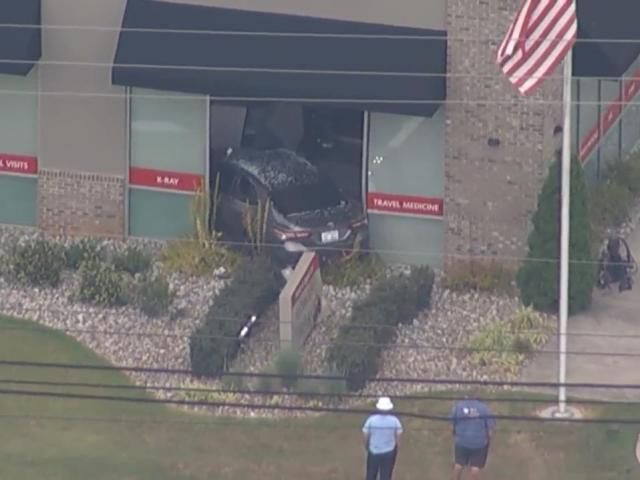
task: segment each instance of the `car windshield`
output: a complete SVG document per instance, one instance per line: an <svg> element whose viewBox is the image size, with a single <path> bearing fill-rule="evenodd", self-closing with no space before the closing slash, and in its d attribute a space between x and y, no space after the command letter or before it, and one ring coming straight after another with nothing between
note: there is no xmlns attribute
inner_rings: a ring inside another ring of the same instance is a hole
<svg viewBox="0 0 640 480"><path fill-rule="evenodd" d="M309 184L300 184L290 185L285 188L276 190L271 193L271 197L276 208L279 212L286 216L294 214L318 211L340 206L344 201L337 187L332 182L323 179Z"/></svg>

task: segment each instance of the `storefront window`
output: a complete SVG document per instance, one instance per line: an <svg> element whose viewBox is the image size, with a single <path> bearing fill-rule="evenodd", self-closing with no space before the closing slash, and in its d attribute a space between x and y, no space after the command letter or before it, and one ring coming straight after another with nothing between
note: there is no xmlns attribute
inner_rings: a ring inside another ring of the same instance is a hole
<svg viewBox="0 0 640 480"><path fill-rule="evenodd" d="M208 134L207 129L208 99L204 97L140 89L133 89L130 98L130 160L129 183L129 234L133 236L164 239L176 237L191 233L191 206L194 193L204 182L208 157Z"/></svg>
<svg viewBox="0 0 640 480"><path fill-rule="evenodd" d="M38 170L37 147L37 112L38 108L36 71L32 71L27 77L20 76L0 75L0 223L33 226L37 224L37 174Z"/></svg>
<svg viewBox="0 0 640 480"><path fill-rule="evenodd" d="M441 110L432 118L376 113L370 114L367 208L369 213L371 246L386 262L416 265L428 264L436 267L441 264L443 249L444 141L444 122Z"/></svg>

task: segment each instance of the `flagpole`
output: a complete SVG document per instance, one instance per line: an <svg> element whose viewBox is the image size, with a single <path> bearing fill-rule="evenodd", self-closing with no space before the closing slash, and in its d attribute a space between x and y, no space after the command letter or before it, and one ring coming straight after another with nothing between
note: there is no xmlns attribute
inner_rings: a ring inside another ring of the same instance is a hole
<svg viewBox="0 0 640 480"><path fill-rule="evenodd" d="M563 128L563 136L561 156L561 229L560 248L559 323L559 339L558 406L557 415L562 416L567 416L566 405L567 400L566 391L567 355L567 331L569 298L570 228L570 215L571 141L572 59L572 49L564 59L563 88L563 111L564 115Z"/></svg>

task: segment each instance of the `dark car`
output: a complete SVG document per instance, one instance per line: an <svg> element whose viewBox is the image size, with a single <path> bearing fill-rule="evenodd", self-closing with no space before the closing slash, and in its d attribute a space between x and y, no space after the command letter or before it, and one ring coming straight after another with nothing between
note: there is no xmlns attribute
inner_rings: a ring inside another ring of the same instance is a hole
<svg viewBox="0 0 640 480"><path fill-rule="evenodd" d="M215 229L227 239L240 243L251 243L257 232L249 232L250 219L259 219L262 214L267 219L252 227L258 229L264 245L268 247L274 258L284 265L294 265L305 250L316 250L325 258L352 250L356 244L362 246L368 241L367 221L361 203L347 200L334 183L321 175L316 167L294 152L286 149L260 150L243 148L229 151L215 162L211 177L213 182L219 182L219 195L215 207Z"/></svg>

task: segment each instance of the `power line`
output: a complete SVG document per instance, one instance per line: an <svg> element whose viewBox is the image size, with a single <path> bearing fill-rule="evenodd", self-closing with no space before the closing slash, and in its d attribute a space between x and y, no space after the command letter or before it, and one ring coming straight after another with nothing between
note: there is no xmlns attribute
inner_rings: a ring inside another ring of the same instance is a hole
<svg viewBox="0 0 640 480"><path fill-rule="evenodd" d="M96 62L84 61L46 60L39 60L35 63L41 65L83 67L126 68L132 68L162 70L184 70L193 71L267 73L311 75L340 75L373 76L407 77L426 78L446 78L501 79L504 75L498 70L492 74L482 74L462 72L458 73L448 71L431 73L423 72L360 70L305 69L240 66L210 66L190 64L176 64L132 63ZM0 58L0 64L18 64L31 63L31 59ZM563 77L537 76L532 74L531 79L542 78L548 80L559 79ZM629 103L622 100L613 99L606 104L625 104ZM610 77L611 81L623 81L627 78L623 77ZM174 95L178 99L184 98L184 94ZM608 77L598 77L599 80L608 80ZM579 103L577 100L571 103ZM604 99L600 103L605 103Z"/></svg>
<svg viewBox="0 0 640 480"><path fill-rule="evenodd" d="M58 369L96 371L112 371L167 374L172 375L193 375L190 369L155 368L136 366L125 366L67 363L43 362L16 360L0 360L0 365L23 368ZM419 385L458 385L490 387L557 388L560 384L556 382L533 382L511 381L451 379L447 378L433 379L405 377L379 377L365 379L370 383L399 383ZM567 382L562 385L568 388L617 389L640 390L640 384L585 383L577 382ZM223 375L230 377L275 378L283 378L283 375L269 373L247 372L227 372ZM335 380L344 381L345 377L334 375L308 374L302 374L295 377L299 379Z"/></svg>
<svg viewBox="0 0 640 480"><path fill-rule="evenodd" d="M236 418L223 419L215 418L208 420L194 420L132 416L128 415L119 417L111 416L76 416L29 414L0 414L0 419L8 421L14 420L31 422L36 421L76 422L83 423L93 422L106 423L141 424L179 425L185 427L216 427L250 429L254 431L259 428L285 430L300 430L311 429L315 431L337 431L344 430L353 431L354 427L345 423L329 424L319 422L311 424L302 422L290 423L281 421L276 425L267 418L253 418L249 420L240 421ZM427 427L420 427L413 425L407 432L417 433L430 432L451 432L451 427L440 423ZM574 435L573 431L562 428L558 423L554 425L545 425L545 429L534 430L528 429L528 432L551 434L555 435L559 434ZM501 432L521 433L523 429L505 427L502 422L498 429Z"/></svg>
<svg viewBox="0 0 640 480"><path fill-rule="evenodd" d="M440 100L406 99L337 98L305 97L247 97L184 94L180 93L180 99L189 100L212 100L222 102L272 102L317 104L362 104L399 105L403 104L416 105L467 105L471 104L484 105L521 105L525 103L533 105L546 106L562 104L562 100L549 100L537 99L533 97L519 98L514 97L510 100L456 100L446 99ZM32 91L0 89L0 94L17 95L67 96L76 97L103 98L112 98L123 99L126 95L124 91L122 93L104 92L54 91ZM572 101L572 105L603 105L602 101L593 101L582 100L578 101ZM172 95L158 94L135 94L141 98L166 98ZM623 102L613 101L605 104L618 104L627 105Z"/></svg>
<svg viewBox="0 0 640 480"><path fill-rule="evenodd" d="M476 262L481 265L486 261L488 267L497 260L502 260L506 263L524 262L539 263L559 263L559 258L546 257L510 256L502 254L478 253L469 253L465 254L459 253L414 251L405 249L384 249L360 248L356 251L363 254L401 254L409 256L429 258L431 257L460 259L467 260L471 263ZM238 241L223 239L215 240L215 244L230 247L240 247L255 246L255 244L249 241ZM335 252L343 252L348 249L325 245L313 246L313 251L330 253ZM569 263L575 265L598 265L602 262L598 259L583 260L575 259L570 259ZM170 245L176 242L189 242L198 243L198 241L187 238L169 240L168 243L161 243L153 249L162 249L164 245ZM259 246L269 249L283 249L283 243L268 242L261 242ZM609 265L627 265L627 262L608 262ZM126 188L141 188L137 186L129 184ZM369 212L368 215L375 215L375 213ZM1 95L4 90L0 90Z"/></svg>
<svg viewBox="0 0 640 480"><path fill-rule="evenodd" d="M49 331L54 330L66 333L83 333L96 335L117 336L152 337L175 338L206 338L237 339L237 337L228 337L215 335L195 334L187 332L183 333L173 333L149 330L145 331L127 330L104 330L98 329L65 327L61 326L57 327L53 327L44 325L4 325L0 324L0 331ZM621 339L640 339L640 334L624 334L568 331L565 336L572 337L587 337ZM359 328L381 328L397 330L402 330L402 326L382 325L358 324L345 323L340 326ZM541 329L528 329L517 332L526 334L541 333L548 333L548 331ZM549 336L555 337L560 334L552 331ZM229 319L232 317L215 317L220 320ZM461 313L473 315L472 312L463 311ZM629 303L630 306L636 306L639 304L633 303ZM61 308L60 312L66 312L67 310ZM278 319L277 323L293 323L291 322L280 322Z"/></svg>
<svg viewBox="0 0 640 480"><path fill-rule="evenodd" d="M419 34L376 34L344 33L294 32L289 32L222 30L182 29L117 26L111 27L100 25L67 25L47 23L31 24L2 23L0 29L22 29L81 30L115 32L164 33L199 35L222 36L253 36L276 37L346 38L408 40L436 40L482 42L501 42L504 37L475 37L451 36L445 33L439 35ZM579 38L577 43L612 43L617 44L640 43L640 38ZM383 26L416 31L425 29L427 27L415 27L399 25L385 25ZM539 41L550 43L558 42L558 39L548 38ZM260 11L241 9L248 13L256 13ZM284 16L297 15L275 12L276 14ZM326 18L324 17L303 16L307 18ZM335 21L342 21L334 18Z"/></svg>
<svg viewBox="0 0 640 480"><path fill-rule="evenodd" d="M137 391L160 391L173 393L232 394L240 396L299 397L352 399L361 400L374 399L384 395L383 392L371 394L367 393L339 392L317 392L301 390L289 391L280 391L253 389L249 390L228 388L182 387L152 384L139 385L103 383L12 379L0 378L0 384L7 384L28 386L64 387L112 390ZM548 404L549 400L544 398L522 397L500 397L475 394L473 398L492 403L519 403ZM393 396L394 400L427 402L436 401L456 401L463 400L464 396L417 394L402 394ZM590 405L637 405L637 402L627 401L587 399L572 399L571 404Z"/></svg>
<svg viewBox="0 0 640 480"><path fill-rule="evenodd" d="M371 414L371 409L355 408L343 408L319 406L300 406L242 402L222 402L134 397L52 392L46 391L0 389L0 395L66 399L75 400L85 400L148 404L164 404L193 407L230 408L256 410L349 414L366 415ZM603 424L626 425L640 425L640 418L614 418L610 417L602 418L543 418L534 416L518 415L497 415L490 415L497 420L544 423ZM421 414L413 412L395 411L396 415L407 418L444 422L450 423L450 416Z"/></svg>
<svg viewBox="0 0 640 480"><path fill-rule="evenodd" d="M538 349L532 348L525 351L514 348L485 348L457 345L438 345L426 343L389 343L336 341L330 342L315 343L316 346L325 347L330 347L336 344L357 347L380 347L388 350L401 349L424 351L430 350L469 353L510 353L528 355L540 354L551 355L556 355L560 352L555 349ZM47 331L52 329L67 333L90 334L94 335L117 336L157 337L166 338L199 338L237 341L241 340L236 336L193 334L161 333L128 331L124 330L118 331L106 331L94 329L78 329L62 327L0 326L0 330L29 331ZM570 356L618 357L627 358L640 358L640 352L600 351L578 350L569 350L564 353ZM377 325L353 325L346 323L340 326L346 328L378 328ZM279 344L279 340L261 340L260 344ZM518 333L543 333L543 330L531 330ZM549 338L558 337L557 333L549 332ZM218 317L217 320L231 319L229 317ZM388 326L400 331L401 327ZM628 338L620 334L619 338Z"/></svg>

